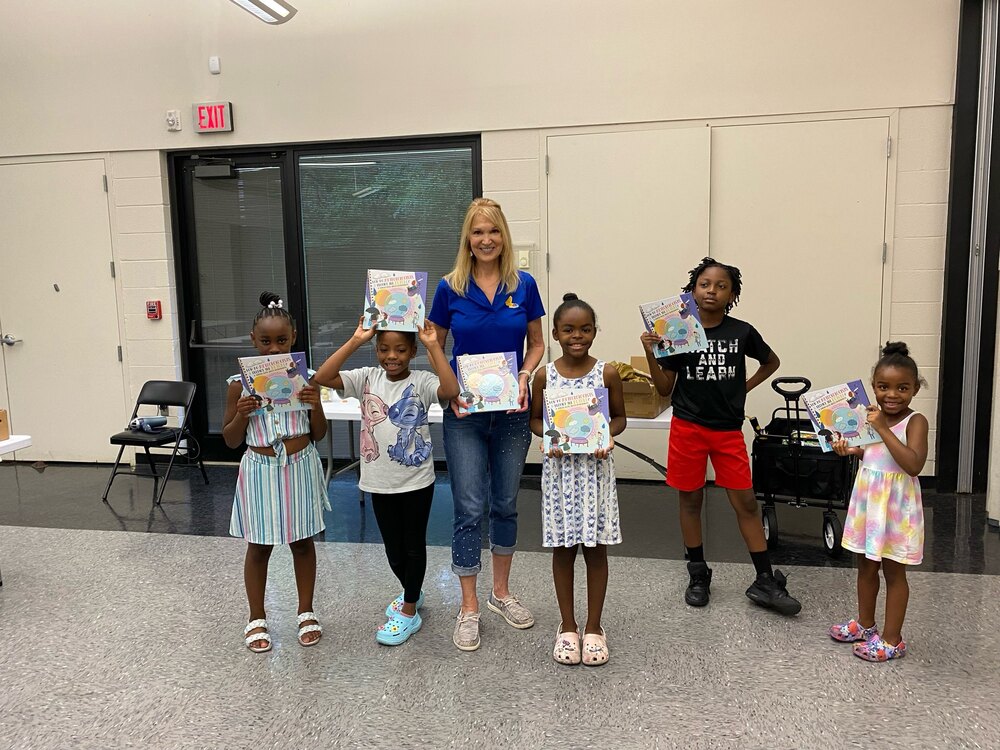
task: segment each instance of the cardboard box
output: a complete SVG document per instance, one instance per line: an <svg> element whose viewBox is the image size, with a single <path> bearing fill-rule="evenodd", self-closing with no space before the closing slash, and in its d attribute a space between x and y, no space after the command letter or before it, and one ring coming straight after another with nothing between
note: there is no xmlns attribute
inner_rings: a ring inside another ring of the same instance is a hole
<svg viewBox="0 0 1000 750"><path fill-rule="evenodd" d="M5 410L0 409L0 440L6 440L10 438L10 434L8 414Z"/></svg>
<svg viewBox="0 0 1000 750"><path fill-rule="evenodd" d="M655 417L665 410L670 404L670 398L659 395L651 381L646 379L639 381L623 382L626 417L651 418ZM632 357L630 363L633 369L641 373L647 373L649 368L646 358L642 357Z"/></svg>

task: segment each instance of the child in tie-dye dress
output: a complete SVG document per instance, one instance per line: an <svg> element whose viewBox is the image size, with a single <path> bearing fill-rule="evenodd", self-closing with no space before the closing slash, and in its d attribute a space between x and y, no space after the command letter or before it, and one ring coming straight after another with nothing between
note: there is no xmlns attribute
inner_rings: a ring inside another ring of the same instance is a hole
<svg viewBox="0 0 1000 750"><path fill-rule="evenodd" d="M834 640L854 643L854 655L869 661L884 661L905 656L907 648L901 634L909 593L905 566L921 564L923 556L924 526L921 493L918 476L925 463L928 449L928 420L908 406L923 382L904 342L886 343L873 372L872 385L878 406L869 407L867 422L877 431L883 442L859 448L849 448L843 439L832 446L839 455L861 455L862 462L851 498L842 546L858 555L858 618L831 626L829 633ZM880 568L886 582L885 622L881 635L875 623Z"/></svg>

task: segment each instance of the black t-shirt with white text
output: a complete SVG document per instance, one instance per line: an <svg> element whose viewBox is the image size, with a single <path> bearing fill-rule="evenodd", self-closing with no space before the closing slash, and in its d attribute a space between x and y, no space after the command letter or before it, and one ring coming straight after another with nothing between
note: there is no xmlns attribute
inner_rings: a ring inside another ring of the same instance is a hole
<svg viewBox="0 0 1000 750"><path fill-rule="evenodd" d="M657 362L665 370L676 372L678 377L671 397L675 416L711 429L724 430L741 430L744 418L746 395L746 357L751 357L761 363L765 363L772 352L757 330L750 324L726 315L718 326L705 329L708 341L708 350L659 358Z"/></svg>

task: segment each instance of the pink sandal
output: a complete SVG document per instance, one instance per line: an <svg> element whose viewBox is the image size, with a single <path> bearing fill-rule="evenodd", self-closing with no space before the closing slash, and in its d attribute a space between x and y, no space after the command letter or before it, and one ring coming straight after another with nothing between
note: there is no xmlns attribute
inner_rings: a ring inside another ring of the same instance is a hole
<svg viewBox="0 0 1000 750"><path fill-rule="evenodd" d="M605 664L608 660L610 655L604 629L602 628L600 634L584 634L583 639L583 664L590 666L597 666Z"/></svg>
<svg viewBox="0 0 1000 750"><path fill-rule="evenodd" d="M557 631L557 635L553 651L553 659L560 663L570 665L578 665L581 661L580 635L575 631L570 631L562 632ZM561 631L562 624L559 629Z"/></svg>

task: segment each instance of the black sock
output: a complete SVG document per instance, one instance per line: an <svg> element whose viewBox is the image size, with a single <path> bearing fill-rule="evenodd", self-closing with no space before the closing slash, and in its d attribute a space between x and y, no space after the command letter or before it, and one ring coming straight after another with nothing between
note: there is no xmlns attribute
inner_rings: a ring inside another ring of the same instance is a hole
<svg viewBox="0 0 1000 750"><path fill-rule="evenodd" d="M766 550L759 552L750 552L750 555L758 576L762 574L772 575L773 574L768 552Z"/></svg>
<svg viewBox="0 0 1000 750"><path fill-rule="evenodd" d="M705 563L703 544L696 547L686 547L686 550L689 562L696 563Z"/></svg>

